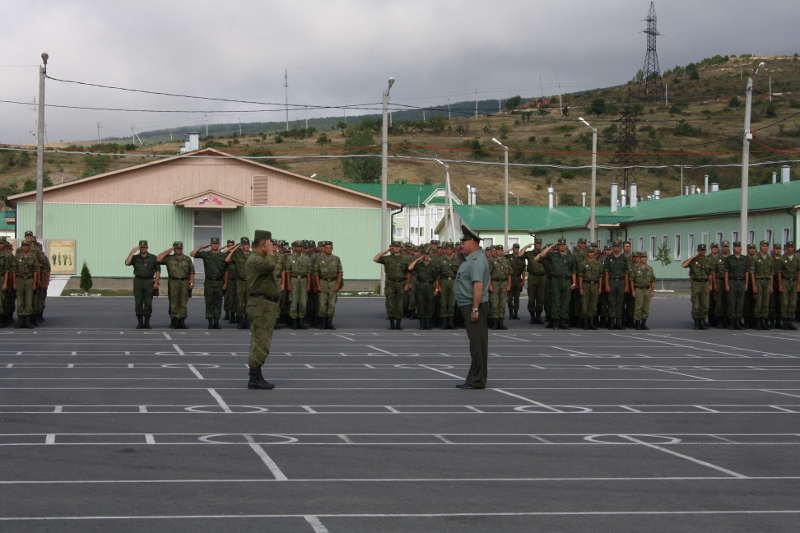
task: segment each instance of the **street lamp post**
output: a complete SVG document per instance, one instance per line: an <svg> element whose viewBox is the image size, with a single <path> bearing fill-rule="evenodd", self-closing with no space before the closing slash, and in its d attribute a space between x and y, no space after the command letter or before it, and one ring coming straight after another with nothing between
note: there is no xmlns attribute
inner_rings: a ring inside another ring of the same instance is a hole
<svg viewBox="0 0 800 533"><path fill-rule="evenodd" d="M750 131L751 123L752 94L754 80L760 69L766 64L762 61L758 66L753 77L748 77L746 88L746 101L743 136L742 171L741 230L740 241L745 243L745 245L749 244L748 223L748 197L749 175L749 148L752 137L752 132Z"/></svg>
<svg viewBox="0 0 800 533"><path fill-rule="evenodd" d="M520 198L515 194L511 191L509 189L509 194L513 196L517 199L517 206L521 205L520 204Z"/></svg>
<svg viewBox="0 0 800 533"><path fill-rule="evenodd" d="M450 222L450 226L451 242L455 242L455 234L454 217L452 203L450 183L449 172L449 166L445 164L439 159L435 159L435 161L445 167L446 173L446 207ZM447 229L445 226L445 232Z"/></svg>
<svg viewBox="0 0 800 533"><path fill-rule="evenodd" d="M590 242L595 243L596 223L596 184L597 162L597 128L592 127L584 118L580 117L578 119L591 129L593 133L592 140L592 164L591 187L591 199L590 203L591 207L590 224Z"/></svg>
<svg viewBox="0 0 800 533"><path fill-rule="evenodd" d="M49 57L47 53L43 53L41 56L43 63L39 70L39 97L38 116L37 139L37 159L36 192L35 230L37 238L43 238L43 178L45 123L44 110L46 66Z"/></svg>
<svg viewBox="0 0 800 533"><path fill-rule="evenodd" d="M389 92L395 81L391 76L388 81L388 87L383 93L382 139L382 162L381 185L381 250L387 249L387 235L386 228L387 218L388 174L387 170L388 166L388 110ZM380 281L380 291L382 294L384 290L385 272L381 268Z"/></svg>
<svg viewBox="0 0 800 533"><path fill-rule="evenodd" d="M509 148L501 143L496 138L492 138L493 141L504 149L504 201L504 247L508 248L509 236L509 203L508 205L509 187L508 171L509 161Z"/></svg>

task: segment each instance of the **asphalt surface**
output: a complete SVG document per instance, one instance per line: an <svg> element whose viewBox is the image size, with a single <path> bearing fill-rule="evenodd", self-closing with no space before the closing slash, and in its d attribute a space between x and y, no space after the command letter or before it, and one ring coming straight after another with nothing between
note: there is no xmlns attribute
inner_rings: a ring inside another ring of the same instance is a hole
<svg viewBox="0 0 800 533"><path fill-rule="evenodd" d="M688 299L654 299L648 331L552 331L520 321L505 320L510 330L490 333L489 389L459 391L469 364L465 331L418 331L416 321L403 320L405 331L388 331L381 299L341 299L337 307L336 331L277 331L264 372L275 391L246 390L249 334L227 325L220 331L207 331L200 297L190 300L189 330L169 330L165 299L157 299L152 331L135 330L132 298L51 298L40 329L0 329L0 530L5 531L305 531L309 532L440 531L800 531L800 333L783 331L692 331Z"/></svg>

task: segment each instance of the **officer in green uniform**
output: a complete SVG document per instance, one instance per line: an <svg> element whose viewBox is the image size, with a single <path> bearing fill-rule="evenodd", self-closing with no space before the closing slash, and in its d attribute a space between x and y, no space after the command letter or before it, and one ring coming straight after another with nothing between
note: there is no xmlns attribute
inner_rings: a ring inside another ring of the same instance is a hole
<svg viewBox="0 0 800 533"><path fill-rule="evenodd" d="M335 330L332 320L334 316L338 293L342 285L343 271L340 258L332 253L334 244L330 241L323 241L319 244L322 246L323 252L317 260L314 273L319 295L319 329ZM401 301L401 314L402 312L402 299Z"/></svg>
<svg viewBox="0 0 800 533"><path fill-rule="evenodd" d="M755 323L755 329L760 330L767 329L766 320L768 316L770 295L773 290L772 280L774 273L773 260L769 253L769 243L766 241L760 241L760 251L756 254L751 272L751 279L755 301L754 315Z"/></svg>
<svg viewBox="0 0 800 533"><path fill-rule="evenodd" d="M608 330L617 329L622 330L626 329L626 322L623 315L624 295L629 292L629 281L628 277L629 265L628 259L621 252L621 240L616 240L612 242L612 253L604 259L605 285L608 292L608 313L609 319Z"/></svg>
<svg viewBox="0 0 800 533"><path fill-rule="evenodd" d="M291 300L289 314L290 327L294 330L299 329L306 330L308 329L304 322L309 291L311 290L311 260L304 252L304 247L302 241L293 241L292 246L293 253L285 259L285 267L286 289L291 295Z"/></svg>
<svg viewBox="0 0 800 533"><path fill-rule="evenodd" d="M748 271L747 276L748 280L747 289L745 293L743 315L743 320L747 327L752 328L756 328L756 322L754 318L755 301L754 286L752 272L755 267L755 261L757 252L757 248L755 244L751 243L747 245L747 253L746 257L748 266Z"/></svg>
<svg viewBox="0 0 800 533"><path fill-rule="evenodd" d="M730 330L743 330L745 327L743 320L744 303L745 295L749 287L749 274L748 261L746 256L742 255L742 243L736 240L733 244L733 254L728 255L725 260L724 281L725 289L727 296L727 328Z"/></svg>
<svg viewBox="0 0 800 533"><path fill-rule="evenodd" d="M508 328L504 325L505 311L507 304L509 294L511 290L511 264L503 254L503 246L498 244L494 246L494 260L490 263L490 315L493 319L492 330L507 330Z"/></svg>
<svg viewBox="0 0 800 533"><path fill-rule="evenodd" d="M219 238L213 237L208 245L200 245L189 253L191 257L203 260L205 277L204 282L205 315L208 322L208 329L221 329L219 322L223 300L223 292L228 288L225 284L225 273L227 266L225 259L226 255L221 252ZM209 247L210 251L202 251Z"/></svg>
<svg viewBox="0 0 800 533"><path fill-rule="evenodd" d="M635 299L631 294L629 284L623 297L623 309L622 320L628 328L634 327ZM630 272L636 262L638 262L638 258L632 253L632 245L630 241L626 240L622 242L622 254L627 259L629 276L628 282L630 279Z"/></svg>
<svg viewBox="0 0 800 533"><path fill-rule="evenodd" d="M796 310L797 298L800 291L800 257L795 253L795 249L793 241L787 241L784 249L785 253L781 257L781 270L779 274L781 281L781 327L785 330L796 330L798 329L793 322Z"/></svg>
<svg viewBox="0 0 800 533"><path fill-rule="evenodd" d="M40 264L35 254L31 253L31 244L27 241L23 241L20 246L20 250L15 254L13 266L11 272L12 288L16 290L18 307L17 313L19 319L16 328L31 328L35 326L30 320L30 316L33 312L32 302L33 298L33 290L38 284L40 272Z"/></svg>
<svg viewBox="0 0 800 533"><path fill-rule="evenodd" d="M416 319L417 315L417 300L416 302L417 277L415 272L409 270L409 275L410 283L407 284L408 288L404 292L404 318ZM409 264L422 255L416 247L412 245L407 247L405 252L409 260Z"/></svg>
<svg viewBox="0 0 800 533"><path fill-rule="evenodd" d="M455 252L454 244L447 241L444 245L444 255L440 256L437 261L439 279L440 297L439 318L440 316L440 329L457 329L454 323L454 315L456 308L454 290L454 283L457 272L458 272L459 262Z"/></svg>
<svg viewBox="0 0 800 533"><path fill-rule="evenodd" d="M319 294L317 291L317 282L315 278L314 273L316 266L316 262L320 255L316 243L312 240L306 241L305 253L309 257L310 265L309 275L311 280L311 288L308 295L306 316L304 322L309 324L313 327L317 327L319 318L318 311Z"/></svg>
<svg viewBox="0 0 800 533"><path fill-rule="evenodd" d="M428 330L432 329L431 319L433 315L433 309L434 297L440 293L439 280L439 269L435 263L431 260L430 249L424 248L419 255L408 267L409 271L416 274L417 284L416 294L417 312L420 321L419 330ZM408 290L412 289L409 285Z"/></svg>
<svg viewBox="0 0 800 533"><path fill-rule="evenodd" d="M551 289L552 305L553 329L569 329L568 316L571 290L576 286L577 268L574 255L567 253L566 240L562 238L558 240L558 252L553 254L549 253L556 244L551 244L535 257L535 261L541 261L549 265L549 284Z"/></svg>
<svg viewBox="0 0 800 533"><path fill-rule="evenodd" d="M465 327L470 345L471 364L465 382L455 386L463 390L474 389L485 389L488 375L488 318L489 307L488 287L490 278L488 263L484 253L480 249L480 238L462 224L463 235L459 252L465 257L458 269L455 286L455 298L464 319Z"/></svg>
<svg viewBox="0 0 800 533"><path fill-rule="evenodd" d="M236 295L236 284L235 265L231 263L226 263L223 282L226 287L223 292L224 296L224 302L223 306L225 313L223 320L227 320L230 323L237 323L236 310L237 310ZM231 248L235 247L235 240L228 239L225 248L220 251L226 256Z"/></svg>
<svg viewBox="0 0 800 533"><path fill-rule="evenodd" d="M592 244L586 248L587 256L577 265L579 293L582 299L581 319L582 323L582 329L587 330L587 329L596 330L597 327L594 322L595 315L596 317L599 292L603 285L603 264L596 260L596 249Z"/></svg>
<svg viewBox="0 0 800 533"><path fill-rule="evenodd" d="M280 290L274 272L276 266L281 259L275 255L270 231L255 230L252 252L246 256L244 276L248 281L242 283L246 286L247 307L244 313L251 321L251 335L248 364L249 370L248 389L270 390L275 387L263 378L262 368L270 351L273 331L279 312Z"/></svg>
<svg viewBox="0 0 800 533"><path fill-rule="evenodd" d="M249 322L246 314L247 302L247 283L246 272L244 267L248 258L251 254L251 245L248 237L242 237L239 244L229 249L228 253L225 260L229 264L233 265L236 278L236 299L237 307L236 311L238 322L237 329L249 329ZM274 245L273 247L273 256L274 254Z"/></svg>
<svg viewBox="0 0 800 533"><path fill-rule="evenodd" d="M527 245L520 249L519 253L524 259L527 265L527 289L528 301L527 308L530 315L530 324L534 325L544 323L541 317L544 308L545 288L547 280L545 267L541 262L535 261L535 257L541 252L542 241L541 238L535 238L533 243ZM535 246L533 250L526 251L531 245Z"/></svg>
<svg viewBox="0 0 800 533"><path fill-rule="evenodd" d="M158 263L166 266L169 279L168 286L169 290L170 312L171 322L170 329L188 329L185 320L188 316L187 303L194 286L195 269L191 259L183 253L183 241L175 241L172 247L157 256Z"/></svg>
<svg viewBox="0 0 800 533"><path fill-rule="evenodd" d="M768 317L765 322L767 329L772 329L776 327L780 327L781 307L781 286L780 273L782 270L782 248L779 243L773 244L772 257L773 267L772 290L769 301Z"/></svg>
<svg viewBox="0 0 800 533"><path fill-rule="evenodd" d="M508 301L509 318L513 320L520 320L518 315L522 286L522 281L525 271L525 258L519 255L520 249L520 245L516 242L512 247L511 251L505 256L511 266L511 288Z"/></svg>
<svg viewBox="0 0 800 533"><path fill-rule="evenodd" d="M609 317L609 295L610 287L605 284L605 275L604 278L604 282L598 298L598 304L599 326L603 327L614 326ZM598 260L605 265L605 259L613 254L612 248L610 245L606 245L601 248L598 247Z"/></svg>
<svg viewBox="0 0 800 533"><path fill-rule="evenodd" d="M405 288L411 280L408 272L409 258L400 253L401 243L393 240L389 249L380 252L373 258L374 262L383 265L386 279L385 286L386 309L390 322L389 330L402 330L401 321L403 314L403 305Z"/></svg>
<svg viewBox="0 0 800 533"><path fill-rule="evenodd" d="M692 316L695 330L705 330L707 329L704 323L705 318L708 314L710 284L713 284L714 269L713 265L706 256L706 251L707 247L704 243L697 246L697 253L682 263L682 268L688 268L691 282L692 300Z"/></svg>
<svg viewBox="0 0 800 533"><path fill-rule="evenodd" d="M646 323L649 316L650 301L654 295L656 278L653 268L647 264L648 255L644 252L633 252L640 259L632 270L632 275L630 281L631 286L630 290L635 300L634 325L635 329L640 330L650 330Z"/></svg>
<svg viewBox="0 0 800 533"><path fill-rule="evenodd" d="M135 303L135 312L137 319L136 329L151 329L150 320L152 313L152 301L155 289L159 287L161 268L156 257L148 252L148 240L140 240L138 246L132 249L125 261L125 266L132 266L134 275L133 286L133 292Z"/></svg>

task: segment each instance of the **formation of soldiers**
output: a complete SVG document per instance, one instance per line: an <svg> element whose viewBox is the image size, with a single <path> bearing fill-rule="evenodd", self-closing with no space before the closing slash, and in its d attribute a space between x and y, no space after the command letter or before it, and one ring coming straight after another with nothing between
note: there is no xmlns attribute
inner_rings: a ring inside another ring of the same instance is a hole
<svg viewBox="0 0 800 533"><path fill-rule="evenodd" d="M195 271L191 258L202 259L205 273L204 284L205 316L208 321L208 329L221 329L220 319L234 325L239 329L250 329L250 318L246 312L248 300L248 280L245 265L251 254L249 237L242 237L238 243L230 239L222 249L218 238L212 238L209 244L200 245L187 255L183 254L183 242L175 241L172 247L155 256L149 253L147 240L142 240L129 254L125 261L126 266L133 266L135 311L137 318L137 329L151 329L152 297L157 296L162 266L167 269L170 329L186 329L187 305L194 289ZM280 258L273 273L276 285L280 287L280 314L274 329L281 329L280 324L286 324L292 329L308 329L308 325L322 329L336 330L333 321L338 293L343 285L342 261L333 253L332 241L294 241L291 246L285 241L270 239L274 248L274 254Z"/></svg>
<svg viewBox="0 0 800 533"><path fill-rule="evenodd" d="M5 237L0 238L0 267L3 273L2 291L0 289L0 327L6 327L14 323L13 314L17 314L16 328L31 328L42 325L45 320L43 315L44 311L51 268L50 260L42 250L42 245L36 239L32 231L26 231L24 239L15 251Z"/></svg>
<svg viewBox="0 0 800 533"><path fill-rule="evenodd" d="M771 253L768 241L761 241L757 248L755 244L749 244L745 254L739 241L734 242L732 251L729 241L722 241L721 251L718 243L711 243L711 254L707 255L706 244L698 245L696 254L683 263L683 268L688 268L692 287L692 317L694 321L694 329L703 330L713 327L741 330L747 328L766 330L777 328L788 330L798 330L794 323L797 318L797 303L800 296L800 257L796 254L793 241L787 241L783 247L779 244L774 244Z"/></svg>
<svg viewBox="0 0 800 533"><path fill-rule="evenodd" d="M629 242L615 241L600 253L596 246L587 244L586 239L579 239L577 248L569 252L564 238L542 249L542 239L536 238L533 243L522 248L517 243L506 251L501 244L484 249L490 268L490 304L489 327L493 330L505 330L506 309L510 320L519 320L520 297L523 289L527 287L530 324L546 324L546 328L567 329L571 327L621 329L632 328L648 330L650 300L654 296L656 278L644 252L631 252ZM452 288L462 255L456 243L433 241L421 247L397 241L392 242L390 248L378 253L373 260L384 266L386 277L386 307L391 329L402 329L402 318L420 319L419 329L456 329L463 325L456 311Z"/></svg>

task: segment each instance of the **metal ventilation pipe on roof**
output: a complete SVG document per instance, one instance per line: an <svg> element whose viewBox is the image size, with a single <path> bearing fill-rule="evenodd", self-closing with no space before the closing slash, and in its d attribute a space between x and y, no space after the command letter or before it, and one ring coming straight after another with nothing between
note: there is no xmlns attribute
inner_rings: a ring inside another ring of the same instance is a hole
<svg viewBox="0 0 800 533"><path fill-rule="evenodd" d="M712 183L711 186L711 192L718 192L719 190L719 184L717 183Z"/></svg>
<svg viewBox="0 0 800 533"><path fill-rule="evenodd" d="M787 165L785 165L781 167L781 183L789 183L790 181L790 167Z"/></svg>
<svg viewBox="0 0 800 533"><path fill-rule="evenodd" d="M626 190L622 189L620 192L621 194L621 207L623 207L627 206L627 194Z"/></svg>
<svg viewBox="0 0 800 533"><path fill-rule="evenodd" d="M199 150L199 138L200 134L197 132L188 132L189 137L187 145L187 151L195 151Z"/></svg>
<svg viewBox="0 0 800 533"><path fill-rule="evenodd" d="M691 185L690 188L690 194L693 195L697 193L697 188L695 185Z"/></svg>
<svg viewBox="0 0 800 533"><path fill-rule="evenodd" d="M710 176L706 175L704 177L704 194L707 195L708 195L709 189L709 177Z"/></svg>
<svg viewBox="0 0 800 533"><path fill-rule="evenodd" d="M586 207L586 192L582 192L582 207Z"/></svg>
<svg viewBox="0 0 800 533"><path fill-rule="evenodd" d="M773 171L772 174L772 183L775 184L777 183L777 172Z"/></svg>
<svg viewBox="0 0 800 533"><path fill-rule="evenodd" d="M547 190L548 194L548 205L549 209L553 209L554 205L554 188L549 186Z"/></svg>
<svg viewBox="0 0 800 533"><path fill-rule="evenodd" d="M660 190L654 190L653 195L652 194L654 200L655 198L656 200L660 199Z"/></svg>
<svg viewBox="0 0 800 533"><path fill-rule="evenodd" d="M684 195L688 196L689 194L689 186L685 186L685 188Z"/></svg>
<svg viewBox="0 0 800 533"><path fill-rule="evenodd" d="M471 205L476 205L477 201L476 202L477 196L477 187L472 187L471 192Z"/></svg>
<svg viewBox="0 0 800 533"><path fill-rule="evenodd" d="M470 185L468 183L467 186L467 205L472 205L471 198L472 189Z"/></svg>
<svg viewBox="0 0 800 533"><path fill-rule="evenodd" d="M636 207L638 199L638 187L636 183L631 183L630 186L630 206L631 208Z"/></svg>
<svg viewBox="0 0 800 533"><path fill-rule="evenodd" d="M611 208L610 209L611 212L616 212L618 208L618 184L615 182L611 182L610 204Z"/></svg>

